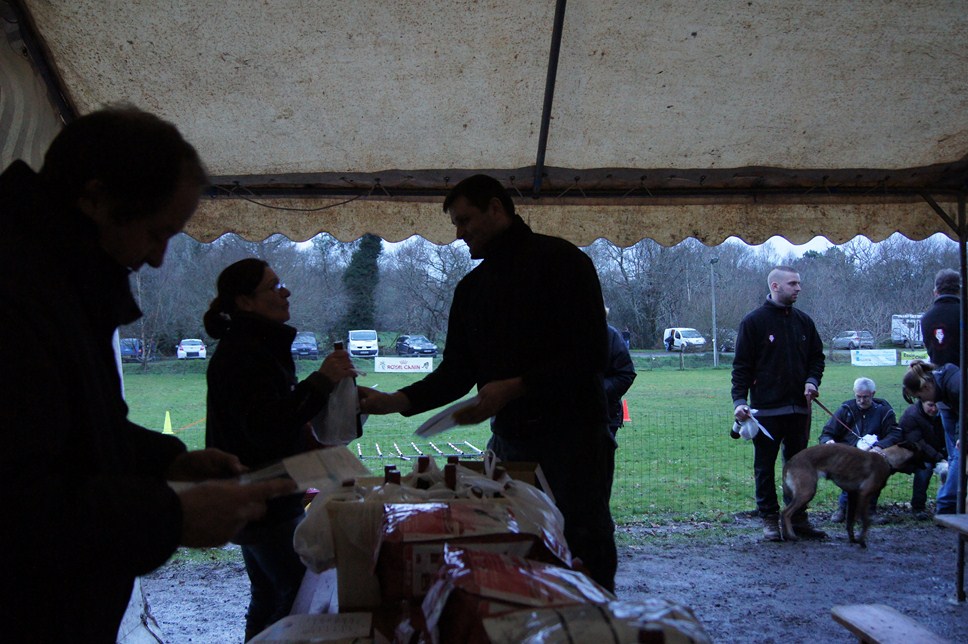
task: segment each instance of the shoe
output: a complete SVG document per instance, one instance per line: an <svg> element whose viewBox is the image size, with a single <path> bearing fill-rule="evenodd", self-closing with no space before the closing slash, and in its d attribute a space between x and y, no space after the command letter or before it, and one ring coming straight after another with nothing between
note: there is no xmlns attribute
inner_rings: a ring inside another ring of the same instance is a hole
<svg viewBox="0 0 968 644"><path fill-rule="evenodd" d="M803 539L809 539L818 540L827 538L827 533L822 530L813 527L808 521L804 523L796 524L793 525L794 534Z"/></svg>
<svg viewBox="0 0 968 644"><path fill-rule="evenodd" d="M781 541L781 536L779 528L779 519L778 515L769 515L763 517L763 530L764 540L769 541Z"/></svg>
<svg viewBox="0 0 968 644"><path fill-rule="evenodd" d="M933 516L924 508L912 508L912 514L914 519L919 521L930 520Z"/></svg>
<svg viewBox="0 0 968 644"><path fill-rule="evenodd" d="M839 508L830 516L830 521L836 523L843 523L845 520L845 512L843 508Z"/></svg>

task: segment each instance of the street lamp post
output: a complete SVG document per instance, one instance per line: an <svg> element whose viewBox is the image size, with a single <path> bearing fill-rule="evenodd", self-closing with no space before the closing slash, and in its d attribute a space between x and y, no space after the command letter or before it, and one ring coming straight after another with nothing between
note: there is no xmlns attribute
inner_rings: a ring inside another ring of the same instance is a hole
<svg viewBox="0 0 968 644"><path fill-rule="evenodd" d="M715 257L710 260L711 282L712 312L712 331L713 353L713 367L719 367L719 356L717 336L717 323L715 273L714 265L719 261L718 257Z"/></svg>

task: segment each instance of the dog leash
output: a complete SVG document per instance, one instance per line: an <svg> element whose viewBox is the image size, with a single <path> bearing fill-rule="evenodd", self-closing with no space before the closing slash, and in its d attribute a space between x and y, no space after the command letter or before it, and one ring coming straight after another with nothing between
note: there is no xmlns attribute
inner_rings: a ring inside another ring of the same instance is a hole
<svg viewBox="0 0 968 644"><path fill-rule="evenodd" d="M816 403L819 407L825 411L830 417L837 421L840 425L859 438L862 438L859 433L850 427L845 423L833 414L827 407L816 398L812 398L812 402Z"/></svg>

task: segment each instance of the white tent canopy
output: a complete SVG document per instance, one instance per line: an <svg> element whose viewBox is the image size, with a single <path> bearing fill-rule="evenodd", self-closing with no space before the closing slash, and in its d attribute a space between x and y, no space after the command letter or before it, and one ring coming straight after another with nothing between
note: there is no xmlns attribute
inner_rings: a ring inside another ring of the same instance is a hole
<svg viewBox="0 0 968 644"><path fill-rule="evenodd" d="M127 101L172 120L201 152L215 184L187 231L202 241L231 231L256 240L277 232L301 241L323 230L346 242L368 232L396 241L417 233L434 242L452 242L453 230L439 208L442 197L455 182L479 170L495 175L520 197L521 212L536 230L561 235L583 245L601 236L626 246L646 237L671 245L689 236L714 245L733 235L755 244L777 234L799 244L820 235L837 244L861 234L878 241L897 231L917 240L940 231L960 241L962 284L968 283L965 196L968 185L968 14L964 0L707 0L605 0L601 1L419 0L188 0L177 2L114 0L0 0L9 49L0 54L0 164L23 156L36 167L59 122L112 102ZM964 540L959 540L959 599L963 600ZM962 365L968 364L968 344L962 328ZM968 300L963 292L962 319L968 319Z"/></svg>
<svg viewBox="0 0 968 644"><path fill-rule="evenodd" d="M20 0L9 3L40 72L46 73L57 110L65 120L111 102L128 101L173 120L200 151L217 185L188 230L205 241L231 230L256 240L278 231L299 240L325 230L346 241L369 231L393 241L418 233L435 242L450 242L454 234L438 205L447 188L476 170L492 173L521 195L522 213L536 229L561 234L582 245L603 236L625 246L647 236L668 245L690 236L715 245L733 234L755 244L778 233L799 244L820 234L836 244L861 234L878 241L898 230L914 239L950 230L919 195L926 192L951 214L968 178L968 54L968 14L962 0L743 2L682 3L673 0L592 2L427 1L344 0L255 3L244 0L197 0L183 3ZM260 203L303 210L273 210L237 198L244 195Z"/></svg>

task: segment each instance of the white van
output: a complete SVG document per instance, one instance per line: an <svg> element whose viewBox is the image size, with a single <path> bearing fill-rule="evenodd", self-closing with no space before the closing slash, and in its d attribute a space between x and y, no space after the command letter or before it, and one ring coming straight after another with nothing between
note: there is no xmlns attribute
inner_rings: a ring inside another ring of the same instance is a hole
<svg viewBox="0 0 968 644"><path fill-rule="evenodd" d="M352 357L378 357L378 337L375 330L349 330L348 337L347 350Z"/></svg>
<svg viewBox="0 0 968 644"><path fill-rule="evenodd" d="M706 344L706 340L695 328L685 328L677 327L675 328L665 328L663 334L663 343L667 351L699 351L704 349Z"/></svg>

